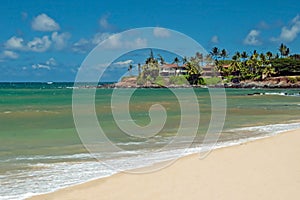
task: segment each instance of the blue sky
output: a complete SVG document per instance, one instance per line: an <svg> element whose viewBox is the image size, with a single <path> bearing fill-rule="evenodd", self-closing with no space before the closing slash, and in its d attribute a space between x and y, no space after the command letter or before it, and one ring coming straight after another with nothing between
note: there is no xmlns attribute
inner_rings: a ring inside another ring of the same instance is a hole
<svg viewBox="0 0 300 200"><path fill-rule="evenodd" d="M1 30L0 39L0 81L74 81L78 68L88 54L97 44L113 34L134 28L145 27L164 27L184 33L197 41L208 51L214 46L227 49L231 56L236 51L245 50L249 52L255 49L262 53L270 49L275 54L281 42L285 43L291 50L291 54L300 53L300 2L296 0L276 1L260 1L256 0L248 1L229 0L225 1L204 1L200 0L188 1L173 0L169 1L158 1L154 0L148 1L87 1L79 0L75 1L63 0L58 1L30 0L23 1L13 0L3 0L0 7L1 16L0 21ZM127 67L129 58L125 60L118 60L119 64L124 63L123 71ZM143 40L139 42L147 42Z"/></svg>

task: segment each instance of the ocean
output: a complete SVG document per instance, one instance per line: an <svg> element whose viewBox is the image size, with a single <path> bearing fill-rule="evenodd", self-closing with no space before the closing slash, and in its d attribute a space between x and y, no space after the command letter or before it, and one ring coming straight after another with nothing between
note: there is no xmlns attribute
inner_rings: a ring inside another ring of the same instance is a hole
<svg viewBox="0 0 300 200"><path fill-rule="evenodd" d="M113 151L103 148L98 152L90 153L85 147L81 140L82 135L78 134L73 118L72 105L73 83L0 83L0 178L1 182L0 193L0 200L13 199L24 199L34 195L51 192L59 189L98 178L110 176L120 171L133 169L152 165L158 162L173 159L181 156L200 152L203 148L202 143L209 126L211 118L211 101L208 89L204 88L198 88L194 89L200 112L199 126L195 137L191 139L188 134L179 138L175 146L171 148L164 149L176 135L180 124L182 111L175 95L168 88L154 89L136 89L131 97L129 107L131 119L125 123L133 122L142 127L150 123L149 108L155 104L159 104L165 108L167 118L162 129L156 134L148 138L125 134L114 120L111 103L112 89L99 88L95 90L95 107L96 116L100 126L106 134L107 139L121 150ZM226 89L227 110L224 126L215 148L225 147L273 135L289 130L300 128L300 89ZM186 89L174 89L182 92ZM183 146L186 150L182 153Z"/></svg>

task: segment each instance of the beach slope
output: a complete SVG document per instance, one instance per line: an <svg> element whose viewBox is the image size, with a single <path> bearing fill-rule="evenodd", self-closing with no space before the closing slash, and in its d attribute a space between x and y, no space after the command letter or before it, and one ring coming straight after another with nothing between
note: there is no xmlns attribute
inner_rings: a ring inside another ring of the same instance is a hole
<svg viewBox="0 0 300 200"><path fill-rule="evenodd" d="M171 166L154 173L134 175L122 173L106 178L97 180L71 187L63 189L53 193L32 197L31 200L50 200L54 199L75 200L93 199L110 200L119 199L142 200L196 199L231 199L300 199L300 130L295 130L272 137L251 142L236 146L214 150L209 156L204 159L200 160L198 154L185 157L180 159Z"/></svg>

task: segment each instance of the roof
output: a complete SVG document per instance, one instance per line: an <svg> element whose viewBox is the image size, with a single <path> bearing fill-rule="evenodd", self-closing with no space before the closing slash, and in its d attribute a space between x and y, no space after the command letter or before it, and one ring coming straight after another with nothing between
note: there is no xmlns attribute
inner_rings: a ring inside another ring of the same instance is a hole
<svg viewBox="0 0 300 200"><path fill-rule="evenodd" d="M173 64L164 64L159 67L163 68L185 68L185 66L180 66L175 63Z"/></svg>
<svg viewBox="0 0 300 200"><path fill-rule="evenodd" d="M221 67L225 68L229 68L230 66L230 64L226 64L228 65L224 65Z"/></svg>

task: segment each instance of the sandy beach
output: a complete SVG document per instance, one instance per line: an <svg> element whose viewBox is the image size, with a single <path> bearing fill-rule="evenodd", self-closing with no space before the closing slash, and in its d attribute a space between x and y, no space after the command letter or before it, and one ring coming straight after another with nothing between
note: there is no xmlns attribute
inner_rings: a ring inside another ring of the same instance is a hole
<svg viewBox="0 0 300 200"><path fill-rule="evenodd" d="M165 200L186 199L260 199L299 199L300 195L300 130L294 130L271 137L231 147L214 150L209 156L204 159L200 160L197 154L188 156L180 159L172 165L154 173L134 175L132 174L120 173L107 178L100 179L60 190L55 192L30 198L32 200L43 200L62 199L67 200L82 199L99 199L103 200L126 199L134 200L147 199Z"/></svg>

